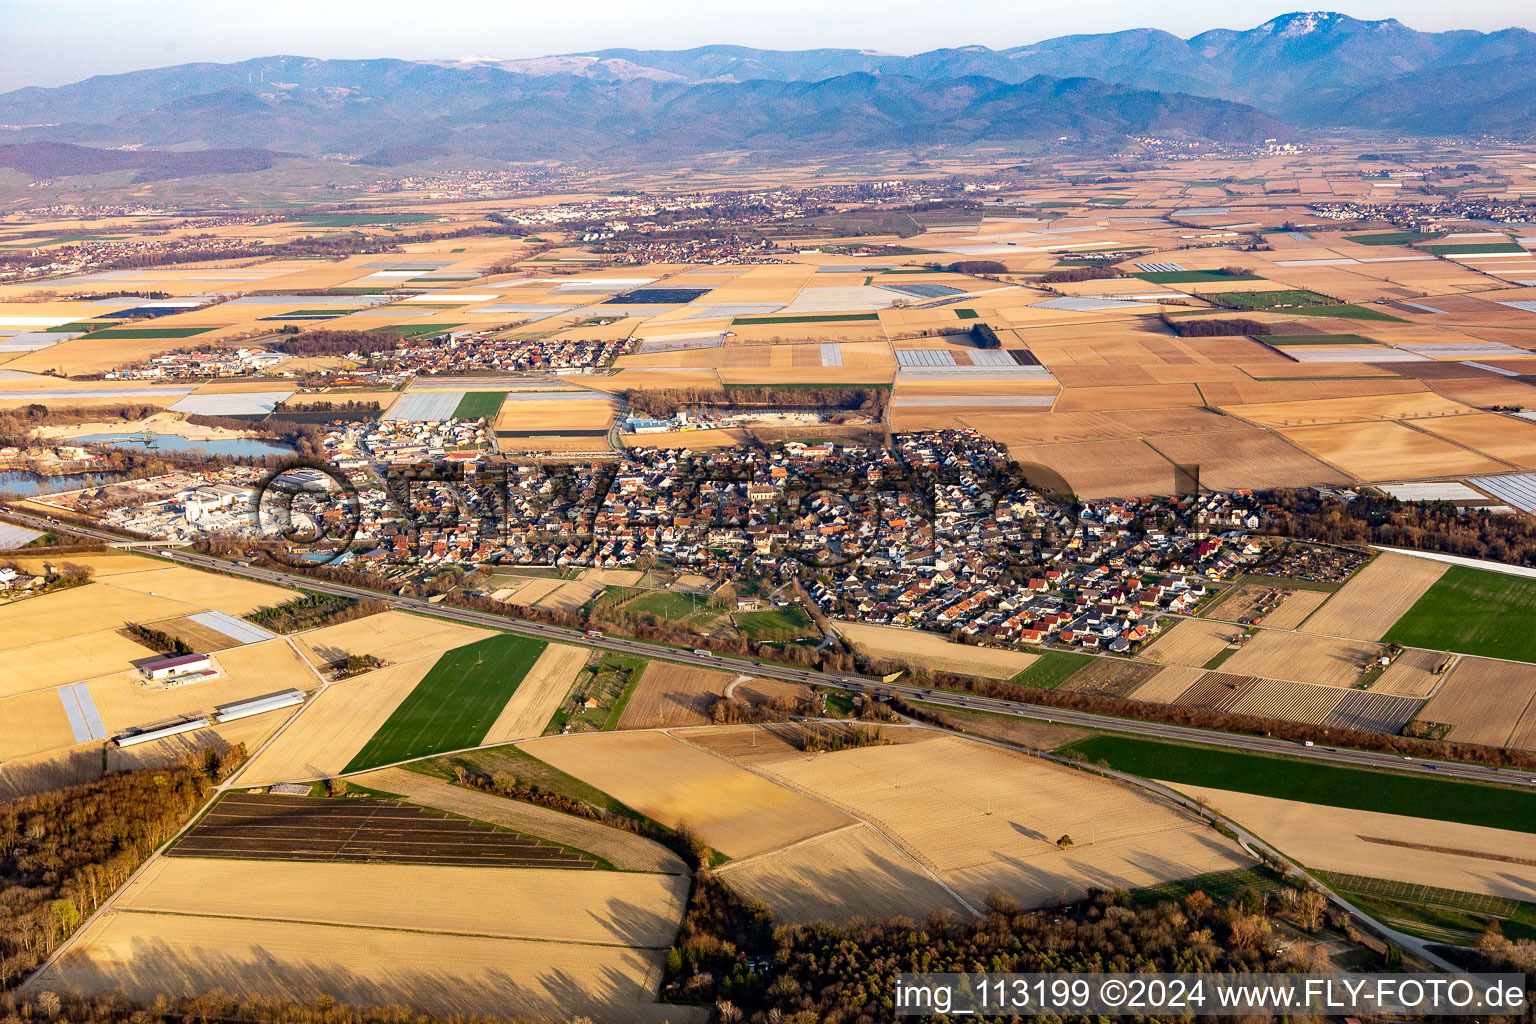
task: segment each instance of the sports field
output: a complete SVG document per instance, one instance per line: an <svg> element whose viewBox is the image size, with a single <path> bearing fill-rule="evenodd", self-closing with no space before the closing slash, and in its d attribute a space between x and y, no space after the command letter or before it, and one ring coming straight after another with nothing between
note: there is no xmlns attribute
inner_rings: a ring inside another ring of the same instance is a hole
<svg viewBox="0 0 1536 1024"><path fill-rule="evenodd" d="M500 714L507 701L546 647L545 642L504 634L453 650L442 657L351 761L344 771L358 771L436 753L479 745Z"/></svg>
<svg viewBox="0 0 1536 1024"><path fill-rule="evenodd" d="M1536 663L1536 580L1453 565L1387 632L1384 639L1410 646Z"/></svg>
<svg viewBox="0 0 1536 1024"><path fill-rule="evenodd" d="M1325 806L1426 818L1536 834L1536 792L1442 779L1421 779L1399 774L1225 751L1213 748L1112 736L1095 736L1070 746L1090 762L1107 761L1112 768L1147 778L1188 785L1222 789Z"/></svg>

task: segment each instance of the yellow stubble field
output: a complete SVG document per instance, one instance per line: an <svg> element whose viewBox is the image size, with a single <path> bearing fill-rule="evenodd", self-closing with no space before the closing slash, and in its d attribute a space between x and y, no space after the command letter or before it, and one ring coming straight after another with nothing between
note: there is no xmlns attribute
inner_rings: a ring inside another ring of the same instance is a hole
<svg viewBox="0 0 1536 1024"><path fill-rule="evenodd" d="M378 614L297 634L294 638L307 659L317 667L323 667L354 654L370 654L387 662L396 663L436 654L494 635L491 631L444 620L390 609Z"/></svg>
<svg viewBox="0 0 1536 1024"><path fill-rule="evenodd" d="M653 661L647 665L630 697L619 723L619 729L637 729L709 724L708 710L713 698L722 694L729 683L735 678L734 674L662 661Z"/></svg>
<svg viewBox="0 0 1536 1024"><path fill-rule="evenodd" d="M1507 464L1478 454L1434 435L1393 420L1328 424L1287 428L1279 432L1318 458L1337 467L1360 481L1375 481L1429 478L1500 472L1512 468Z"/></svg>
<svg viewBox="0 0 1536 1024"><path fill-rule="evenodd" d="M763 766L763 770L840 806L879 829L975 907L1000 888L1027 905L1046 905L1098 886L1135 887L1251 863L1238 847L1193 818L1135 789L989 745L951 736L933 736L912 742L804 756ZM1062 835L1072 836L1072 846L1056 845Z"/></svg>
<svg viewBox="0 0 1536 1024"><path fill-rule="evenodd" d="M18 601L0 607L0 651L11 651L53 641L62 641L88 634L119 629L129 624L199 612L207 606L187 603L164 595L149 595L95 581L84 585Z"/></svg>
<svg viewBox="0 0 1536 1024"><path fill-rule="evenodd" d="M433 666L436 657L428 657L397 664L336 683L314 698L296 719L246 766L238 778L241 785L268 785L280 782L328 778L339 774Z"/></svg>
<svg viewBox="0 0 1536 1024"><path fill-rule="evenodd" d="M445 933L457 932L503 938L659 947L671 944L687 897L687 878L668 874L528 868L514 869L437 865L252 861L172 855L159 858L123 894L117 905L125 910L167 914L265 918L375 928L406 928ZM325 900L315 900L315 892L325 892Z"/></svg>
<svg viewBox="0 0 1536 1024"><path fill-rule="evenodd" d="M1304 621L1301 627L1305 632L1378 641L1448 569L1447 564L1384 551L1359 571L1315 613Z"/></svg>
<svg viewBox="0 0 1536 1024"><path fill-rule="evenodd" d="M861 823L787 848L723 866L717 873L734 889L769 906L777 923L798 924L819 921L842 923L855 918L885 918L899 915L920 920L930 912L947 910L962 915L967 909L917 862L867 824Z"/></svg>
<svg viewBox="0 0 1536 1024"><path fill-rule="evenodd" d="M831 807L769 781L716 756L666 734L609 732L550 737L520 743L518 748L606 792L631 807L669 826L690 825L713 847L733 858L745 858L850 824L851 819Z"/></svg>
<svg viewBox="0 0 1536 1024"><path fill-rule="evenodd" d="M601 1022L705 1020L703 1012L651 1003L659 983L664 951L385 930L360 935L358 929L326 925L114 912L94 921L68 954L36 979L46 989L98 994L117 992L148 1003L158 996L193 996L214 989L238 994L308 1002L323 996L356 1006L400 1005L439 1017L474 1014L549 1019L575 1014Z"/></svg>
<svg viewBox="0 0 1536 1024"><path fill-rule="evenodd" d="M956 644L935 633L914 629L840 621L836 625L837 631L874 656L906 660L921 667L960 672L996 679L1010 678L1037 660L1037 655L1002 649L976 647Z"/></svg>
<svg viewBox="0 0 1536 1024"><path fill-rule="evenodd" d="M1333 686L1350 686L1359 678L1369 662L1382 653L1380 645L1330 637L1262 630L1224 663L1221 670L1235 674L1267 677Z"/></svg>
<svg viewBox="0 0 1536 1024"><path fill-rule="evenodd" d="M1243 628L1229 623L1206 619L1187 619L1179 622L1170 628L1145 651L1145 658L1161 664L1198 668L1202 667L1244 632Z"/></svg>
<svg viewBox="0 0 1536 1024"><path fill-rule="evenodd" d="M590 651L586 648L550 642L521 681L482 740L483 744L501 743L540 735L570 689L577 673L586 663Z"/></svg>
<svg viewBox="0 0 1536 1024"><path fill-rule="evenodd" d="M127 638L113 629L13 649L7 653L15 664L26 665L26 671L0 674L0 698L43 687L88 680L129 670L137 663L158 657L154 651Z"/></svg>
<svg viewBox="0 0 1536 1024"><path fill-rule="evenodd" d="M102 586L130 591L137 595L149 595L169 597L182 602L220 610L236 616L242 616L257 610L282 604L302 596L296 591L266 584L179 566L170 566L141 572L116 574L103 580Z"/></svg>
<svg viewBox="0 0 1536 1024"><path fill-rule="evenodd" d="M1204 797L1212 808L1226 814L1302 864L1316 869L1397 880L1528 901L1536 900L1536 865L1512 863L1507 858L1530 859L1530 834L1457 823L1318 805L1169 782L1169 786L1194 797Z"/></svg>
<svg viewBox="0 0 1536 1024"><path fill-rule="evenodd" d="M1536 748L1536 674L1529 666L1472 657L1462 657L1417 717L1422 720L1452 725L1449 740L1491 745Z"/></svg>

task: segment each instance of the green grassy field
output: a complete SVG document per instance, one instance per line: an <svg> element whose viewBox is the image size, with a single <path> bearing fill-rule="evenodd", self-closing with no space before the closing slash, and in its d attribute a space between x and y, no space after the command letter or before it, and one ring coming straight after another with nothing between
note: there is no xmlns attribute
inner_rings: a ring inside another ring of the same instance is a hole
<svg viewBox="0 0 1536 1024"><path fill-rule="evenodd" d="M1506 937L1512 939L1536 939L1536 904L1480 894L1359 875L1315 871L1316 876L1336 892L1380 920L1396 928L1434 941L1470 944L1495 920Z"/></svg>
<svg viewBox="0 0 1536 1024"><path fill-rule="evenodd" d="M1402 231L1343 236L1345 240L1359 244L1371 246L1404 245L1429 240L1440 237L1440 232L1422 232Z"/></svg>
<svg viewBox="0 0 1536 1024"><path fill-rule="evenodd" d="M846 314L808 314L804 315L740 317L733 319L733 325L747 326L757 325L861 321L874 321L880 319L876 313L850 313Z"/></svg>
<svg viewBox="0 0 1536 1024"><path fill-rule="evenodd" d="M737 629L750 640L791 640L819 635L812 617L799 605L791 605L786 607L754 612L740 612L732 616Z"/></svg>
<svg viewBox="0 0 1536 1024"><path fill-rule="evenodd" d="M1237 652L1236 648L1228 647L1219 652L1202 667L1207 670L1213 670L1217 668L1227 659Z"/></svg>
<svg viewBox="0 0 1536 1024"><path fill-rule="evenodd" d="M1208 282L1261 280L1261 276L1248 274L1229 274L1219 270L1213 271L1175 271L1134 273L1133 277L1152 283L1167 284L1199 283Z"/></svg>
<svg viewBox="0 0 1536 1024"><path fill-rule="evenodd" d="M977 319L979 315L976 310L968 308L956 308L955 312L957 319Z"/></svg>
<svg viewBox="0 0 1536 1024"><path fill-rule="evenodd" d="M623 611L635 614L652 614L669 621L677 621L688 618L700 611L708 609L708 600L699 596L659 590L645 593L623 606Z"/></svg>
<svg viewBox="0 0 1536 1024"><path fill-rule="evenodd" d="M1350 346L1367 345L1376 346L1381 344L1366 337L1354 334L1327 334L1325 335L1271 335L1263 336L1263 341L1268 344L1279 347L1304 346Z"/></svg>
<svg viewBox="0 0 1536 1024"><path fill-rule="evenodd" d="M607 794L563 772L514 746L508 745L446 756L415 763L406 767L422 774L450 781L455 781L455 767L461 766L473 772L493 776L499 773L506 773L548 792L576 799L595 807L638 820L644 820L644 816L632 810Z"/></svg>
<svg viewBox="0 0 1536 1024"><path fill-rule="evenodd" d="M104 339L177 339L195 336L216 329L211 327L199 328L126 328L102 330L88 336L91 340Z"/></svg>
<svg viewBox="0 0 1536 1024"><path fill-rule="evenodd" d="M1229 790L1320 805L1435 819L1524 832L1536 833L1536 792L1446 779L1426 778L1270 756L1253 755L1207 747L1115 736L1094 736L1069 746L1090 762L1106 761L1113 768L1150 779Z"/></svg>
<svg viewBox="0 0 1536 1024"><path fill-rule="evenodd" d="M1438 255L1448 256L1484 253L1521 253L1526 251L1520 244L1510 241L1501 242L1431 245L1421 246L1424 251Z"/></svg>
<svg viewBox="0 0 1536 1024"><path fill-rule="evenodd" d="M1241 888L1247 887L1263 892L1277 891L1285 886L1279 875L1270 869L1261 866L1208 873L1188 878L1131 890L1129 894L1129 902L1132 907L1149 907L1167 901L1180 901L1191 892L1200 891L1219 904L1228 903Z"/></svg>
<svg viewBox="0 0 1536 1024"><path fill-rule="evenodd" d="M1308 306L1295 308L1287 311L1304 316L1329 317L1400 323L1407 322L1400 318L1381 311L1349 303Z"/></svg>
<svg viewBox="0 0 1536 1024"><path fill-rule="evenodd" d="M1384 640L1405 645L1532 662L1536 662L1536 580L1454 565L1391 627Z"/></svg>
<svg viewBox="0 0 1536 1024"><path fill-rule="evenodd" d="M459 419L493 418L497 415L506 396L506 391L495 391L491 392L467 392L453 413L453 417Z"/></svg>
<svg viewBox="0 0 1536 1024"><path fill-rule="evenodd" d="M369 329L385 331L407 337L442 333L464 325L461 323L438 323L436 324L406 324L392 325Z"/></svg>
<svg viewBox="0 0 1536 1024"><path fill-rule="evenodd" d="M1204 296L1212 301L1225 306L1242 309L1263 310L1281 308L1307 307L1332 302L1328 296L1307 290L1289 289L1285 290L1221 293L1212 293Z"/></svg>
<svg viewBox="0 0 1536 1024"><path fill-rule="evenodd" d="M1009 683L1045 689L1053 689L1060 685L1076 672L1094 661L1093 655L1056 651L1045 651L1038 660L1011 678Z"/></svg>
<svg viewBox="0 0 1536 1024"><path fill-rule="evenodd" d="M440 752L471 747L481 742L507 701L547 645L542 641L502 634L445 653L344 769L353 772Z"/></svg>

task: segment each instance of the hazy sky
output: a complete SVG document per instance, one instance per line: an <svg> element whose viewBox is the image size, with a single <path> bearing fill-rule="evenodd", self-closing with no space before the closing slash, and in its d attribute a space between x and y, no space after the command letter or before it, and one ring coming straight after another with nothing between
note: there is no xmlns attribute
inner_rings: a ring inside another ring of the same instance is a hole
<svg viewBox="0 0 1536 1024"><path fill-rule="evenodd" d="M1282 0L969 0L783 0L752 4L738 0L581 0L565 3L531 0L269 0L0 0L0 92L26 85L57 85L100 74L197 61L227 62L280 53L320 57L524 57L611 47L678 48L722 42L770 48L853 47L903 53L974 43L1003 48L1054 36L1151 26L1186 36L1214 27L1245 29L1302 6ZM1334 0L1327 8L1365 19L1396 18L1420 30L1536 28L1536 4L1529 0Z"/></svg>

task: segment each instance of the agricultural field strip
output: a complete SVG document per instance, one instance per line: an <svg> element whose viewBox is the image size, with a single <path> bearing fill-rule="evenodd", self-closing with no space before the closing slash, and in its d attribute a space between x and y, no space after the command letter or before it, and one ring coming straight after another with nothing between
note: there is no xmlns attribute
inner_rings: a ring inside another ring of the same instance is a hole
<svg viewBox="0 0 1536 1024"><path fill-rule="evenodd" d="M192 621L224 635L242 645L261 642L278 638L276 634L223 612L217 610L190 615L186 618Z"/></svg>
<svg viewBox="0 0 1536 1024"><path fill-rule="evenodd" d="M619 870L684 874L688 869L673 852L641 836L532 804L487 794L404 768L387 768L352 776L359 784L398 794L410 802L464 816L540 837L602 857Z"/></svg>
<svg viewBox="0 0 1536 1024"><path fill-rule="evenodd" d="M376 799L344 801L244 793L227 793L166 852L170 857L228 858L320 862L383 862L473 866L592 868L595 863L579 851L545 843L537 836L499 830L492 824L452 817L441 811Z"/></svg>
<svg viewBox="0 0 1536 1024"><path fill-rule="evenodd" d="M938 866L907 842L889 825L826 796L812 791L805 787L781 776L763 771L757 766L728 758L703 746L689 743L693 747L760 777L774 785L789 789L811 800L832 808L850 817L852 821L776 848L764 850L752 856L741 858L741 862L748 863L760 857L791 849L804 843L822 839L863 823L914 863L934 882L970 912L977 915L981 912L947 884L938 874ZM686 733L667 730L670 735L687 742Z"/></svg>
<svg viewBox="0 0 1536 1024"><path fill-rule="evenodd" d="M668 947L681 911L686 882L683 876L618 872L571 872L558 869L521 868L514 876L481 868L429 865L303 863L278 861L255 864L240 861L184 857L158 859L116 904L118 912L153 913L336 925L346 927L655 949ZM561 914L564 905L616 899L627 896L651 910L629 942L623 933L630 927L599 914ZM313 899L316 888L328 894L323 902ZM248 886L252 878L265 882L258 889ZM393 893L395 899L379 900L379 892Z"/></svg>

